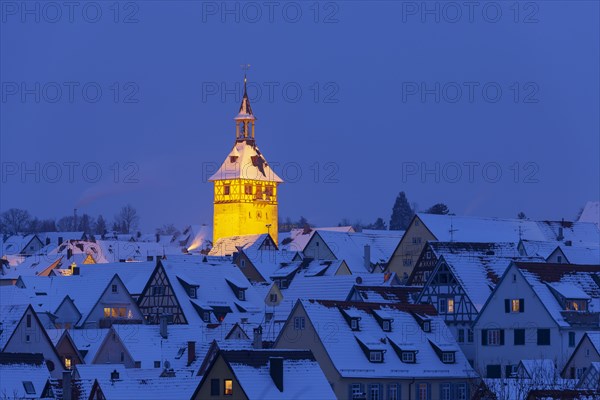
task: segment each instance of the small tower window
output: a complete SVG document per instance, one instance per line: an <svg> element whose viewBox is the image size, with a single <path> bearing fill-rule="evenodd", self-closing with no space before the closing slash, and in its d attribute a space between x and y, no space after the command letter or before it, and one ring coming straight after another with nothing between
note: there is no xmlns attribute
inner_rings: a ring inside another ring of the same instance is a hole
<svg viewBox="0 0 600 400"><path fill-rule="evenodd" d="M251 195L252 193L252 185L247 184L246 186L245 184L245 194L247 195Z"/></svg>
<svg viewBox="0 0 600 400"><path fill-rule="evenodd" d="M224 185L224 195L230 195L230 186L228 185Z"/></svg>

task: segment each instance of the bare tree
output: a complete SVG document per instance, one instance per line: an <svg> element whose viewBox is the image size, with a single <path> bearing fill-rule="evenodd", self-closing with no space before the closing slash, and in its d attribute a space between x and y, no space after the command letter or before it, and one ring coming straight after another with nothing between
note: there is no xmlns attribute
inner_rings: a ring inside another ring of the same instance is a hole
<svg viewBox="0 0 600 400"><path fill-rule="evenodd" d="M29 212L25 210L15 208L11 208L1 214L0 218L0 222L5 233L13 234L17 234L22 233L28 230L31 219Z"/></svg>
<svg viewBox="0 0 600 400"><path fill-rule="evenodd" d="M121 228L122 233L129 233L137 228L139 221L139 217L135 208L129 204L128 204L121 208L120 212L115 216L115 224Z"/></svg>

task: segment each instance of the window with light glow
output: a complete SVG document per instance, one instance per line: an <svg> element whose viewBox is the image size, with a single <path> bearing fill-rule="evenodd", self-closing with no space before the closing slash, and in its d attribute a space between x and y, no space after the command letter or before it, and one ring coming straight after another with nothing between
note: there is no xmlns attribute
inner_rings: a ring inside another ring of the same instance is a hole
<svg viewBox="0 0 600 400"><path fill-rule="evenodd" d="M454 299L448 299L447 302L447 312L450 313L454 313Z"/></svg>
<svg viewBox="0 0 600 400"><path fill-rule="evenodd" d="M67 357L66 356L64 361L65 363L65 368L67 369L71 369L72 363L72 362L71 358Z"/></svg>
<svg viewBox="0 0 600 400"><path fill-rule="evenodd" d="M233 395L233 383L231 379L228 379L224 380L224 395Z"/></svg>

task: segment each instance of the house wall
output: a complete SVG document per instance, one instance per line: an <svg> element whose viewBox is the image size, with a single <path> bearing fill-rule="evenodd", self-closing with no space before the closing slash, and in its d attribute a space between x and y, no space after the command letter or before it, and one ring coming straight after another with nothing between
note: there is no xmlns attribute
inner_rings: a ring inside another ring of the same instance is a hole
<svg viewBox="0 0 600 400"><path fill-rule="evenodd" d="M382 384L381 399L387 399L388 384L400 384L400 399L415 399L416 384L423 383L430 385L431 399L440 399L440 383L460 383L475 384L475 378L472 383L466 379L443 379L415 380L411 385L412 379L358 378L343 378L336 369L320 339L315 328L302 307L296 307L294 312L290 316L273 348L286 349L310 349L325 375L338 399L348 399L353 384L362 383L366 389L369 384ZM305 317L305 329L300 331L294 330L293 317ZM469 390L473 392L473 386Z"/></svg>
<svg viewBox="0 0 600 400"><path fill-rule="evenodd" d="M267 294L265 298L265 304L268 306L277 306L281 303L283 299L283 295L281 291L276 284L272 284L270 289ZM276 294L277 296L277 301L274 301L276 302L270 300L270 295L272 294Z"/></svg>
<svg viewBox="0 0 600 400"><path fill-rule="evenodd" d="M250 282L265 282L270 277L263 277L255 267L252 262L245 253L240 253L238 258L237 258L235 263Z"/></svg>
<svg viewBox="0 0 600 400"><path fill-rule="evenodd" d="M193 399L196 400L210 399L221 400L246 400L247 398L237 380L221 356L220 355L205 376L204 382L203 383ZM219 379L220 383L220 396L211 396L211 379ZM225 379L232 379L233 383L233 394L225 396L223 393Z"/></svg>
<svg viewBox="0 0 600 400"><path fill-rule="evenodd" d="M118 324L118 320L123 319L129 321L137 321L142 322L144 318L136 303L134 302L126 288L119 279L115 277L109 284L97 303L93 308L87 317L84 326L87 328L99 328L101 320L105 319L104 312L105 307L126 307L126 318L114 318ZM112 285L117 285L117 293L112 292Z"/></svg>
<svg viewBox="0 0 600 400"><path fill-rule="evenodd" d="M388 270L397 274L400 279L408 278L411 274L414 267L428 240L437 240L429 231L418 217L415 217L409 226L399 244L390 259L388 266Z"/></svg>
<svg viewBox="0 0 600 400"><path fill-rule="evenodd" d="M57 328L62 328L69 329L75 326L79 320L81 316L79 311L71 300L65 299L57 309L55 313L56 317L55 324Z"/></svg>
<svg viewBox="0 0 600 400"><path fill-rule="evenodd" d="M559 368L564 364L567 354L565 350L565 341L558 327L521 273L515 266L511 266L505 277L499 284L496 290L491 296L486 307L482 311L474 327L476 355L476 363L475 368L482 376L486 378L486 366L500 364L504 375L505 365L516 365L521 359L552 359L557 361ZM482 345L482 329L494 329L497 328L504 329L505 345ZM505 313L504 299L518 299L523 298L525 302L524 313ZM537 346L537 332L538 328L550 328L550 346ZM525 328L525 345L514 345L514 328Z"/></svg>
<svg viewBox="0 0 600 400"><path fill-rule="evenodd" d="M315 232L305 247L303 252L305 256L317 259L326 260L335 260L337 259L335 255L318 233L319 232Z"/></svg>
<svg viewBox="0 0 600 400"><path fill-rule="evenodd" d="M118 336L113 330L107 334L104 341L97 352L92 364L122 364L127 368L131 368L135 367L135 360L133 360Z"/></svg>
<svg viewBox="0 0 600 400"><path fill-rule="evenodd" d="M80 356L76 348L74 348L70 341L64 335L62 339L56 344L56 349L61 358L64 363L65 358L71 358L71 369L76 365L81 363Z"/></svg>
<svg viewBox="0 0 600 400"><path fill-rule="evenodd" d="M32 310L28 309L12 335L2 351L13 353L42 353L49 369L53 369L49 372L53 378L58 378L62 377L62 372L63 368L62 361L57 354L52 343L45 334L44 329L38 322ZM27 314L31 319L31 326L27 328Z"/></svg>
<svg viewBox="0 0 600 400"><path fill-rule="evenodd" d="M596 349L590 341L586 336L573 354L571 358L564 368L564 372L562 375L563 378L571 378L571 368L574 368L576 372L576 370L585 368L589 368L592 362L600 362L600 356Z"/></svg>

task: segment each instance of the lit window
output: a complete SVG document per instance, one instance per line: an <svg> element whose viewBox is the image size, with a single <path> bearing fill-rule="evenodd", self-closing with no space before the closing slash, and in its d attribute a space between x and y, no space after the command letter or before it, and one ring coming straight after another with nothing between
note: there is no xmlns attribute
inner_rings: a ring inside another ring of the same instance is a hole
<svg viewBox="0 0 600 400"><path fill-rule="evenodd" d="M224 395L233 395L233 383L231 379L228 379L224 380Z"/></svg>
<svg viewBox="0 0 600 400"><path fill-rule="evenodd" d="M512 299L511 302L511 311L515 313L518 313L520 309L519 302L519 300L517 299Z"/></svg>
<svg viewBox="0 0 600 400"><path fill-rule="evenodd" d="M419 383L417 387L418 399L419 400L427 400L430 398L428 392L428 385L425 383Z"/></svg>
<svg viewBox="0 0 600 400"><path fill-rule="evenodd" d="M448 299L447 304L447 312L450 313L454 313L454 299Z"/></svg>
<svg viewBox="0 0 600 400"><path fill-rule="evenodd" d="M64 360L65 368L67 369L71 369L72 363L72 362L71 358L67 357L66 356Z"/></svg>
<svg viewBox="0 0 600 400"><path fill-rule="evenodd" d="M104 318L109 318L111 315L111 308L106 307L103 309L104 313Z"/></svg>

